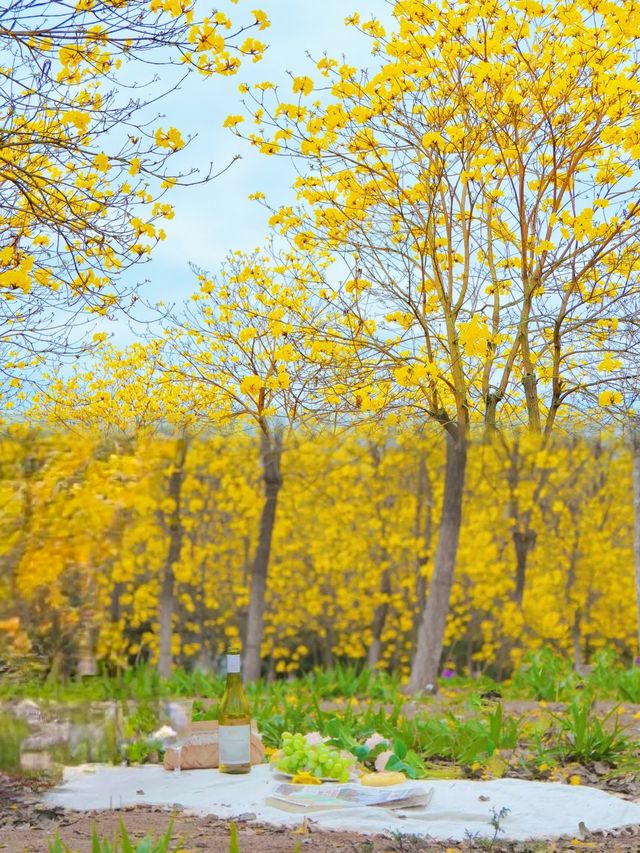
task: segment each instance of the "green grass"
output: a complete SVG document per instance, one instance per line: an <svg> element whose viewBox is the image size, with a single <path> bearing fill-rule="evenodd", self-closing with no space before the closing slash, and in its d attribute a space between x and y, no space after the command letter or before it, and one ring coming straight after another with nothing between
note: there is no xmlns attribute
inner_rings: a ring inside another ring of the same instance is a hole
<svg viewBox="0 0 640 853"><path fill-rule="evenodd" d="M180 844L176 847L172 846L173 826L171 821L166 831L159 839L154 839L150 835L146 835L143 840L137 843L131 839L123 822L120 821L118 834L111 840L98 838L95 824L92 831L91 848L91 853L169 853L173 850L179 850ZM75 853L72 849L62 842L57 833L49 844L49 853Z"/></svg>
<svg viewBox="0 0 640 853"><path fill-rule="evenodd" d="M187 853L180 842L173 842L173 821L170 822L165 833L157 839L147 834L139 843L131 839L123 822L120 820L118 834L112 839L99 838L94 823L91 840L91 853ZM229 825L229 841L227 853L241 853L238 836L237 824L232 820ZM78 853L64 843L56 832L53 839L49 841L48 848L49 853ZM302 847L301 843L298 839L293 844L291 853L301 853Z"/></svg>
<svg viewBox="0 0 640 853"><path fill-rule="evenodd" d="M18 772L20 769L20 742L29 734L29 728L26 722L17 719L7 714L0 713L0 768L10 772Z"/></svg>
<svg viewBox="0 0 640 853"><path fill-rule="evenodd" d="M266 747L278 748L283 732L319 732L341 748L350 750L369 767L382 749L366 750L363 742L376 732L395 753L390 765L419 777L437 768L456 774L507 773L540 776L539 766L560 767L577 763L587 766L604 761L612 768L623 767L640 778L637 740L621 729L615 707L609 714L599 715L594 710L595 699L616 703L640 700L640 667L627 668L608 651L597 656L591 673L582 678L574 673L568 661L546 649L529 655L510 681L497 685L489 679L443 678L439 697L420 697L408 705L397 676L340 665L329 671L316 670L291 681L258 682L247 689ZM101 676L91 680L48 683L0 684L0 696L18 698L28 695L46 701L95 703L109 698L120 703L126 756L131 762L144 762L159 752L149 735L165 720L163 708L166 698L193 697L194 720L216 719L223 679L178 670L170 680L163 680L152 670L144 666L116 678ZM25 723L0 720L0 767L19 769L20 741L26 734ZM503 698L537 700L543 705L522 715L509 714L495 696L502 692ZM65 761L95 760L94 753L80 750L76 756L60 756ZM564 710L545 710L544 702L564 702ZM113 741L104 756L117 754Z"/></svg>
<svg viewBox="0 0 640 853"><path fill-rule="evenodd" d="M615 708L603 715L596 715L588 699L573 700L563 714L555 713L550 715L553 725L545 735L549 747L545 752L561 762L578 762L585 765L595 762L609 762L613 764L638 748L624 734L619 723Z"/></svg>
<svg viewBox="0 0 640 853"><path fill-rule="evenodd" d="M220 677L206 676L199 672L187 672L178 669L169 680L162 679L154 668L147 666L139 666L116 676L103 674L89 678L73 678L53 680L33 678L21 680L10 679L0 680L0 700L11 700L27 698L36 698L42 701L57 702L132 700L142 702L154 699L221 695L225 681Z"/></svg>
<svg viewBox="0 0 640 853"><path fill-rule="evenodd" d="M593 658L593 669L585 678L574 672L570 661L548 648L527 654L521 665L506 682L498 684L489 677L471 678L457 675L440 681L440 687L473 696L499 689L505 698L543 700L549 702L570 701L579 688L594 698L640 703L640 666L626 666L610 651L602 651ZM224 682L223 677L177 669L170 679L162 679L152 667L144 665L114 676L104 674L91 678L49 680L35 676L18 679L0 678L0 700L31 698L52 702L103 701L119 701L130 700L138 702L183 697L200 697L215 700L223 694ZM363 698L374 702L394 704L398 696L401 685L398 675L339 663L331 670L316 669L290 681L278 680L268 684L262 680L250 686L248 692L256 707L289 694L311 693L320 700Z"/></svg>

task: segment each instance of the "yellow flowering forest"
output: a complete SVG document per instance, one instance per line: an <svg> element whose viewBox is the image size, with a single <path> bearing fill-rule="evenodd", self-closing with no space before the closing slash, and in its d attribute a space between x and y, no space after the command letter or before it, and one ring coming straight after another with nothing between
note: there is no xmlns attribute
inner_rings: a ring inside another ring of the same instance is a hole
<svg viewBox="0 0 640 853"><path fill-rule="evenodd" d="M251 558L255 550L262 493L256 436L225 433L189 440L178 498L169 496L179 438L162 434L134 442L61 433L35 434L22 426L9 429L1 444L3 521L1 530L3 564L12 566L2 585L3 613L21 617L20 629L11 637L16 652L35 651L61 661L85 643L94 644L98 657L113 669L157 657L159 601L176 513L182 537L181 553L175 564L174 660L189 668L221 652L229 639L242 635L248 605ZM623 443L603 435L584 440L567 434L545 450L526 435L473 444L470 450L463 522L445 641L447 659L460 670L506 672L528 650L548 645L581 661L605 646L628 654L635 649L636 615L633 586L631 459ZM364 428L337 435L314 433L293 435L282 457L283 484L273 536L263 653L272 674L290 673L340 660L401 669L407 673L418 618L431 573L441 505L444 453L439 435ZM525 562L519 565L515 543L519 534L534 540Z"/></svg>
<svg viewBox="0 0 640 853"><path fill-rule="evenodd" d="M434 683L442 667L506 677L528 652L549 645L580 668L606 647L631 661L640 651L640 484L638 304L639 297L640 9L636 0L438 0L395 0L383 20L349 12L344 23L370 54L366 68L326 53L272 83L245 72L268 56L269 14L237 4L204 18L191 0L79 0L73 13L35 23L26 2L22 29L0 15L1 75L13 95L3 103L0 257L0 400L0 659L38 661L46 672L69 674L89 658L111 673L144 661L169 676L174 666L211 668L230 639L242 641L244 678L281 677L342 661L400 672L412 691ZM130 314L145 295L126 273L152 256L174 214L174 188L207 183L214 199L216 178L172 165L192 137L171 118L148 119L155 93L143 103L125 93L131 74L158 64L177 74L199 75L212 90L230 75L238 80L224 133L259 158L264 172L281 156L291 163L290 202L279 204L257 188L247 200L268 222L259 248L232 245L216 270L193 269L190 297L153 307L137 342L120 346L103 323Z"/></svg>

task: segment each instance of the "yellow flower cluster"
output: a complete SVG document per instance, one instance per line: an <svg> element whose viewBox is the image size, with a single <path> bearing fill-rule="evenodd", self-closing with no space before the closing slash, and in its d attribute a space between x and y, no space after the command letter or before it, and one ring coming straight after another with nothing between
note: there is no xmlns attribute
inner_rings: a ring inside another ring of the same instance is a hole
<svg viewBox="0 0 640 853"><path fill-rule="evenodd" d="M541 451L534 438L517 436L471 446L463 526L446 637L447 655L457 666L506 672L528 650L548 644L563 652L587 655L606 645L621 651L633 649L636 619L633 592L631 461L624 445L614 437L565 438ZM444 456L440 435L361 428L346 435L293 433L283 459L283 485L272 543L263 656L275 675L341 659L407 671L419 608L430 580L442 494ZM96 639L99 657L119 666L157 656L159 600L176 504L168 490L176 452L176 438L141 434L135 442L95 435L39 434L15 425L0 440L0 498L5 509L0 526L0 558L8 568L0 580L0 628L15 634L15 600L21 599L21 628L35 645L52 653L59 647L72 655L82 628ZM262 494L258 441L249 433L235 433L196 438L189 445L179 507L183 547L174 568L176 587L173 652L187 666L218 655L229 638L241 635L247 611L251 562L256 543Z"/></svg>

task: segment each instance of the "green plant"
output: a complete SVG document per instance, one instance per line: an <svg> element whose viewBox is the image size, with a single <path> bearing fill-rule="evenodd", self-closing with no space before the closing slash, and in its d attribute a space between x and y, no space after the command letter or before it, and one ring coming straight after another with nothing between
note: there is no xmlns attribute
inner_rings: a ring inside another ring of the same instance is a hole
<svg viewBox="0 0 640 853"><path fill-rule="evenodd" d="M626 701L636 704L640 704L640 666L635 666L628 670L620 672L618 676L618 689L620 697Z"/></svg>
<svg viewBox="0 0 640 853"><path fill-rule="evenodd" d="M125 745L124 746L122 752L124 758L128 764L142 764L157 761L161 759L163 752L163 744L158 740L144 738Z"/></svg>
<svg viewBox="0 0 640 853"><path fill-rule="evenodd" d="M502 807L498 810L494 807L491 811L491 815L490 824L494 831L494 835L489 841L488 849L492 849L497 839L499 834L504 833L504 830L501 825L501 821L509 814L510 808L506 807Z"/></svg>
<svg viewBox="0 0 640 853"><path fill-rule="evenodd" d="M27 737L29 730L28 725L23 721L6 714L0 714L0 769L15 771L20 768L20 762L21 746L23 739Z"/></svg>
<svg viewBox="0 0 640 853"><path fill-rule="evenodd" d="M229 853L240 853L238 838L238 832L236 823L232 821L230 824L230 834L229 849Z"/></svg>
<svg viewBox="0 0 640 853"><path fill-rule="evenodd" d="M569 706L565 714L550 714L551 718L556 722L558 736L549 751L564 761L577 761L583 763L595 761L615 761L626 753L629 747L628 739L623 736L615 708L601 718L593 712L592 703L583 699L576 699Z"/></svg>
<svg viewBox="0 0 640 853"><path fill-rule="evenodd" d="M391 833L391 837L393 844L392 850L397 851L397 853L412 853L412 851L417 851L423 848L424 840L414 834L404 832L401 830L396 830Z"/></svg>
<svg viewBox="0 0 640 853"><path fill-rule="evenodd" d="M397 739L393 741L393 752L387 761L384 768L386 770L404 772L410 778L420 778L425 776L426 772L424 762L416 752L409 749L404 741Z"/></svg>
<svg viewBox="0 0 640 853"><path fill-rule="evenodd" d="M617 697L620 679L624 672L615 652L610 649L603 649L595 656L593 662L593 667L585 682L585 688L588 695L601 698L610 697Z"/></svg>
<svg viewBox="0 0 640 853"><path fill-rule="evenodd" d="M95 825L93 826L91 844L91 853L170 853L173 830L173 821L171 821L165 833L159 839L153 839L150 835L146 835L143 840L137 843L131 840L124 823L120 819L119 826L119 835L111 841L104 839L99 839ZM77 853L62 842L57 832L53 840L49 842L49 853Z"/></svg>
<svg viewBox="0 0 640 853"><path fill-rule="evenodd" d="M573 671L569 660L558 655L547 647L526 656L520 669L514 674L511 684L512 691L515 695L545 701L559 701L563 698L569 697L574 691L579 678Z"/></svg>
<svg viewBox="0 0 640 853"><path fill-rule="evenodd" d="M124 735L126 739L143 735L148 735L158 728L159 722L159 711L146 702L137 706L134 712L126 716L124 720Z"/></svg>
<svg viewBox="0 0 640 853"><path fill-rule="evenodd" d="M193 705L192 716L192 721L212 721L218 719L219 703L216 702L207 706L199 700L195 700Z"/></svg>

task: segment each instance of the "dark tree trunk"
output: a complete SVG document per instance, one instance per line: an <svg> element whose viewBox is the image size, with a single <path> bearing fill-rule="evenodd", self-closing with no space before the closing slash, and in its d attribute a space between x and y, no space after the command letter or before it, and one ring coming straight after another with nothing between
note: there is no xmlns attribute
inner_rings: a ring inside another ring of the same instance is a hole
<svg viewBox="0 0 640 853"><path fill-rule="evenodd" d="M333 652L335 638L334 637L334 632L332 624L327 630L322 647L322 662L325 669L331 669L334 667L335 663Z"/></svg>
<svg viewBox="0 0 640 853"><path fill-rule="evenodd" d="M523 530L514 527L512 534L516 555L516 573L515 596L516 603L521 608L524 594L528 556L535 544L536 540L536 532L527 527Z"/></svg>
<svg viewBox="0 0 640 853"><path fill-rule="evenodd" d="M420 458L418 472L418 479L416 493L416 509L414 525L414 535L417 539L422 536L424 552L416 557L415 566L416 577L414 618L411 636L411 646L415 654L417 644L417 638L426 602L427 582L423 570L430 558L432 545L433 521L433 492L427 468L426 455L422 454Z"/></svg>
<svg viewBox="0 0 640 853"><path fill-rule="evenodd" d="M391 592L391 584L390 569L386 568L382 574L380 591L383 596L383 601L379 604L374 613L372 628L372 641L368 651L367 664L369 668L374 668L381 658L382 646L382 635L389 607L388 598ZM383 556L385 560L389 558L385 553Z"/></svg>
<svg viewBox="0 0 640 853"><path fill-rule="evenodd" d="M509 508L509 513L513 523L511 535L515 553L515 581L513 597L518 607L522 606L526 581L526 575L529 555L536 543L536 533L530 526L532 512L531 507L522 512L517 495L518 487L522 481L524 460L520 453L519 440L516 439L511 449L505 441L504 446L510 458L510 464L507 474L507 482L510 491ZM544 471L540 473L538 483L536 484L534 501L538 502L548 475Z"/></svg>
<svg viewBox="0 0 640 853"><path fill-rule="evenodd" d="M170 678L173 670L172 639L173 635L173 619L175 608L175 589L174 566L180 558L183 536L183 530L181 514L181 504L182 488L185 474L184 469L188 446L188 439L184 436L177 441L177 454L169 481L168 496L174 501L169 524L169 546L162 579L159 613L159 646L158 673L165 678Z"/></svg>
<svg viewBox="0 0 640 853"><path fill-rule="evenodd" d="M450 602L462 517L462 510L467 454L466 434L446 432L446 464L443 503L433 570L428 596L418 634L416 651L407 690L415 692L425 689L436 690L437 681Z"/></svg>
<svg viewBox="0 0 640 853"><path fill-rule="evenodd" d="M281 471L282 435L279 431L273 434L263 431L261 441L261 452L265 490L265 497L261 516L258 542L252 568L250 593L244 654L243 676L245 682L255 681L261 676L261 649L264 627L264 619L267 579L272 537L275 524L278 496L282 484Z"/></svg>
<svg viewBox="0 0 640 853"><path fill-rule="evenodd" d="M125 582L114 582L112 588L110 598L110 621L115 624L119 621L121 614L121 597L126 587Z"/></svg>

